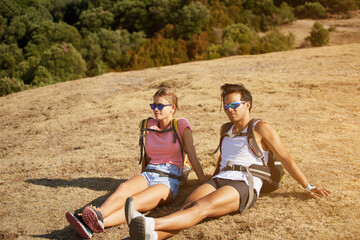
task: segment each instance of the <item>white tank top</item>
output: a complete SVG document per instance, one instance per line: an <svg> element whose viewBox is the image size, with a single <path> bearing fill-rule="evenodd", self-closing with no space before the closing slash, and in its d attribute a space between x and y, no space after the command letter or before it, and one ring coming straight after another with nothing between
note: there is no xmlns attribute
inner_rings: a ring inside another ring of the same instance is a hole
<svg viewBox="0 0 360 240"><path fill-rule="evenodd" d="M237 165L241 165L246 167L254 164L263 165L261 161L252 151L248 146L247 136L239 136L232 138L225 136L222 142L221 149L222 149L220 166L220 170L227 166L228 161L232 161ZM234 180L238 180L245 181L248 185L248 178L246 172L234 171L219 171L221 172L212 178L218 178ZM258 197L262 186L262 181L259 177L254 177L254 188L257 192ZM269 161L268 160L268 151L265 151L259 146L264 156L265 162ZM234 125L233 125L227 133L232 133ZM246 127L242 133L247 133L247 127ZM256 124L253 125L254 129Z"/></svg>

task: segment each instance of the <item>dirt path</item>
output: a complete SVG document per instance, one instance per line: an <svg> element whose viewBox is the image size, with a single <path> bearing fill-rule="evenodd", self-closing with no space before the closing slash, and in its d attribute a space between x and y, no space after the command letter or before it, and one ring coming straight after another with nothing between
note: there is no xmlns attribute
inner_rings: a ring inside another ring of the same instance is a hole
<svg viewBox="0 0 360 240"><path fill-rule="evenodd" d="M351 18L347 19L323 19L317 20L327 29L335 26L335 31L330 32L330 40L329 45L339 45L353 43L360 43L360 11L352 13ZM309 36L315 20L311 19L301 19L289 24L279 27L279 31L285 34L293 33L295 36L295 47L297 48L301 46L305 40L306 37Z"/></svg>

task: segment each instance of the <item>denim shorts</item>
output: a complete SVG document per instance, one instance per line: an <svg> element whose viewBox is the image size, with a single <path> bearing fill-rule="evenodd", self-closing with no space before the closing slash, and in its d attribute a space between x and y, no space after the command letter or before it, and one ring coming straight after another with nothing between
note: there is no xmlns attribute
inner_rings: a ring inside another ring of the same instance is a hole
<svg viewBox="0 0 360 240"><path fill-rule="evenodd" d="M160 176L160 174L152 172L146 172L148 169L155 170L180 176L182 175L180 168L174 165L167 163L163 164L160 164L156 165L152 164L148 164L145 171L141 173L145 178L148 183L149 187L150 187L157 184L163 184L170 188L171 191L173 195L172 199L173 199L177 196L178 192L181 182L177 179L172 178L163 176Z"/></svg>

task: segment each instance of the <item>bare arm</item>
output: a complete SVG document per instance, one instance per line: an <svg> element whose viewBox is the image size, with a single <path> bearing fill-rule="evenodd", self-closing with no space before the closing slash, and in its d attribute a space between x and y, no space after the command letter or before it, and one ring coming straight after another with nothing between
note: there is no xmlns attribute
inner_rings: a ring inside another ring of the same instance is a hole
<svg viewBox="0 0 360 240"><path fill-rule="evenodd" d="M261 144L263 149L270 148L276 156L280 161L284 167L295 180L304 188L310 184L306 177L292 158L286 149L281 140L279 135L267 122L261 121L256 125L255 129L255 133L260 140L261 138ZM310 196L314 198L318 198L316 193L325 197L331 192L325 188L316 188L309 192Z"/></svg>
<svg viewBox="0 0 360 240"><path fill-rule="evenodd" d="M189 160L200 182L203 182L207 180L207 177L205 177L202 167L197 157L196 151L195 149L194 142L191 130L189 128L185 128L182 138L183 138L184 147L188 155Z"/></svg>

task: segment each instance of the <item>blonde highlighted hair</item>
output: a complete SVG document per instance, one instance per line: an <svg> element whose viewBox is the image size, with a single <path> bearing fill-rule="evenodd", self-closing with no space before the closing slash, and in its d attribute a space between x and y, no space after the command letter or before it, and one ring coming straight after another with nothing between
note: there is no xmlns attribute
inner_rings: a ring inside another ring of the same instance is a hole
<svg viewBox="0 0 360 240"><path fill-rule="evenodd" d="M170 90L166 88L161 88L154 94L153 98L157 97L161 97L165 99L170 103L174 105L175 105L175 109L174 114L175 114L177 108L178 110L178 99L176 94Z"/></svg>

